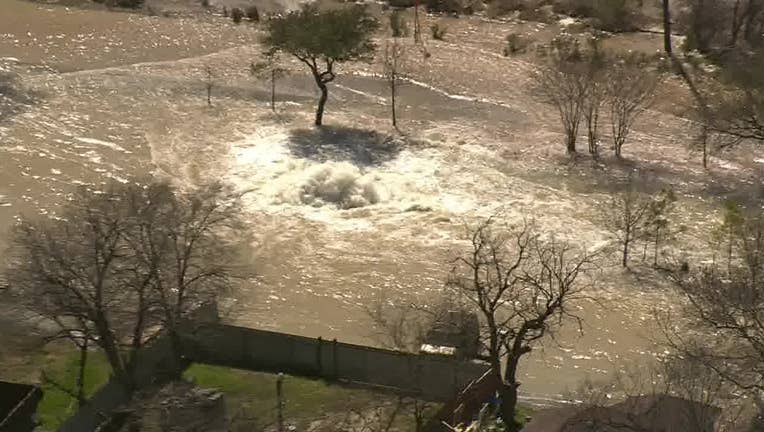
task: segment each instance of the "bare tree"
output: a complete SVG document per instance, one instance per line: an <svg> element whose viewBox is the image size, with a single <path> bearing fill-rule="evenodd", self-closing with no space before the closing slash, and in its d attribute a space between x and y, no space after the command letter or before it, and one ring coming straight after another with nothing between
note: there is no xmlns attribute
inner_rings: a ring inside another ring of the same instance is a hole
<svg viewBox="0 0 764 432"><path fill-rule="evenodd" d="M613 234L621 248L622 254L622 266L627 267L631 247L647 234L646 225L649 221L651 208L653 208L653 197L637 192L634 186L629 184L624 192L612 194L609 199L601 208L601 212L606 228Z"/></svg>
<svg viewBox="0 0 764 432"><path fill-rule="evenodd" d="M395 301L386 297L380 296L372 301L365 309L366 314L371 318L375 328L374 339L383 346L387 348L410 352L418 352L424 340L427 330L433 321L430 315L422 312L422 309L413 304L400 301Z"/></svg>
<svg viewBox="0 0 764 432"><path fill-rule="evenodd" d="M660 79L658 74L646 69L646 65L637 63L632 60L625 60L625 62L612 67L608 79L608 99L613 146L616 157L620 158L622 154L622 149L637 119L649 106L652 101Z"/></svg>
<svg viewBox="0 0 764 432"><path fill-rule="evenodd" d="M214 85L212 68L210 66L206 66L204 71L205 75L205 86L206 90L207 102L208 106L211 106L211 99L212 89Z"/></svg>
<svg viewBox="0 0 764 432"><path fill-rule="evenodd" d="M589 153L596 158L599 154L599 124L601 107L605 101L607 93L607 76L605 72L605 58L600 46L600 39L596 37L590 38L590 51L589 58L587 63L588 67L587 76L589 80L583 102L583 115L587 128L587 135L589 147Z"/></svg>
<svg viewBox="0 0 764 432"><path fill-rule="evenodd" d="M581 120L584 113L584 104L591 80L588 71L588 67L582 60L581 53L577 41L566 38L555 39L551 47L547 64L541 67L533 76L535 91L545 103L552 105L557 109L566 139L566 147L568 154L576 153L576 143Z"/></svg>
<svg viewBox="0 0 764 432"><path fill-rule="evenodd" d="M501 414L510 431L517 431L519 427L514 418L518 392L517 368L521 359L546 335L554 333L566 318L578 319L567 307L580 296L589 283L578 278L593 268L593 256L585 251L577 251L566 243L553 239L544 241L529 222L508 231L497 229L495 218L490 218L478 225L472 232L470 238L471 250L454 261L454 268L447 283L447 290L451 298L460 299L472 306L481 317L481 337L492 371L501 383ZM502 358L507 359L502 371Z"/></svg>
<svg viewBox="0 0 764 432"><path fill-rule="evenodd" d="M672 227L672 217L677 199L672 189L664 189L654 197L650 206L646 221L646 238L649 239L653 246L653 266L657 268L660 248L660 245L674 238L675 234L682 230L682 226ZM647 241L645 245L647 248Z"/></svg>
<svg viewBox="0 0 764 432"><path fill-rule="evenodd" d="M272 112L276 112L276 81L286 75L287 69L280 66L278 51L274 50L269 50L264 55L265 61L256 64L252 63L250 67L250 73L261 78L265 78L269 81L270 89L270 104Z"/></svg>
<svg viewBox="0 0 764 432"><path fill-rule="evenodd" d="M181 193L164 183L141 185L112 183L102 194L80 189L64 210L60 219L24 220L17 228L14 238L14 260L7 274L12 290L30 310L57 323L63 334L82 335L102 349L116 378L129 390L133 390L137 354L159 327L170 333L178 358L177 330L182 318L201 303L214 299L229 282L230 243L221 237L236 215L226 200L222 199L219 187L213 187L189 194Z"/></svg>
<svg viewBox="0 0 764 432"><path fill-rule="evenodd" d="M738 232L739 240L735 245L737 258L728 269L715 263L691 272L676 271L670 276L678 290L686 300L683 316L687 321L686 325L695 330L692 334L682 330L685 326L667 326L665 331L670 347L683 357L697 362L712 371L738 391L755 401L759 407L764 407L764 287L761 276L764 265L764 220L760 214L747 217Z"/></svg>
<svg viewBox="0 0 764 432"><path fill-rule="evenodd" d="M392 42L386 41L383 63L383 73L387 81L390 88L391 102L391 116L393 126L397 128L396 103L397 87L402 76L402 72L404 68L405 56L405 47L399 42L397 38L393 38Z"/></svg>

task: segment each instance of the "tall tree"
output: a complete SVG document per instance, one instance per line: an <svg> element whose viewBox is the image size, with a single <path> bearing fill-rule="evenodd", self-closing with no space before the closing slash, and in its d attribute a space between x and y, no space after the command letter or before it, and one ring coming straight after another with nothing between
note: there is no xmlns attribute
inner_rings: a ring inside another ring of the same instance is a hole
<svg viewBox="0 0 764 432"><path fill-rule="evenodd" d="M212 300L230 283L231 243L221 236L230 228L235 217L234 209L216 186L191 193L182 193L163 183L143 185L113 183L100 194L81 189L63 211L60 219L24 220L17 228L14 238L14 259L7 274L11 289L27 308L58 324L63 332L80 335L97 344L103 351L115 377L129 390L135 389L134 375L139 351L159 328L171 334L176 360L180 355L176 334L181 320L202 303Z"/></svg>
<svg viewBox="0 0 764 432"><path fill-rule="evenodd" d="M289 53L308 67L321 93L318 103L315 119L316 126L322 125L324 111L328 96L328 84L336 78L335 65L342 62L369 60L373 57L375 46L372 40L373 34L379 26L378 21L372 17L364 6L358 5L321 11L315 4L307 4L301 9L269 20L267 25L268 33L264 39L264 43L274 49Z"/></svg>
<svg viewBox="0 0 764 432"><path fill-rule="evenodd" d="M593 268L593 256L585 251L577 251L569 244L555 240L544 241L527 222L521 228L507 230L497 229L495 218L490 218L473 229L470 238L471 249L453 262L455 266L447 283L447 291L451 299L461 299L481 316L481 339L488 355L492 371L500 383L501 414L510 431L520 430L514 416L520 384L516 376L520 361L542 338L558 329L566 317L577 319L568 307L587 289L587 281L578 278ZM503 371L501 359L505 359Z"/></svg>

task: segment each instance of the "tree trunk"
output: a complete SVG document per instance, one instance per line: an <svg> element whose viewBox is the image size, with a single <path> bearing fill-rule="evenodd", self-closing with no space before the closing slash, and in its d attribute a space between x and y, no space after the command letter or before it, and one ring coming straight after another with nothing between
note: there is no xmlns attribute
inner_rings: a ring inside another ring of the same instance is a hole
<svg viewBox="0 0 764 432"><path fill-rule="evenodd" d="M99 337L98 342L104 353L115 377L128 391L134 390L134 384L131 376L128 372L119 350L118 346L112 335L110 327L105 322L105 318L99 316L94 323Z"/></svg>
<svg viewBox="0 0 764 432"><path fill-rule="evenodd" d="M328 97L328 89L325 83L318 83L319 87L321 91L321 95L319 99L315 120L315 126L321 126L325 107Z"/></svg>
<svg viewBox="0 0 764 432"><path fill-rule="evenodd" d="M417 0L414 7L414 28L413 35L415 44L421 42L421 33L419 17L419 1Z"/></svg>
<svg viewBox="0 0 764 432"><path fill-rule="evenodd" d="M569 154L575 154L576 152L576 141L577 137L575 132L572 132L568 134L566 146L568 155Z"/></svg>
<svg viewBox="0 0 764 432"><path fill-rule="evenodd" d="M394 72L391 79L391 104L392 118L392 122L393 126L397 128L396 107L396 82L397 78Z"/></svg>
<svg viewBox="0 0 764 432"><path fill-rule="evenodd" d="M275 100L276 86L276 73L275 69L272 68L271 73L271 108L273 112L276 112Z"/></svg>
<svg viewBox="0 0 764 432"><path fill-rule="evenodd" d="M504 380L500 389L501 402L500 409L501 416L507 428L507 432L516 432L520 430L520 424L516 423L515 415L518 398L518 389L520 384L516 380L516 374L519 361L519 357L512 356L508 356L506 368L504 376Z"/></svg>
<svg viewBox="0 0 764 432"><path fill-rule="evenodd" d="M630 235L630 231L631 230L627 229L625 234L625 238L623 243L622 260L622 265L625 269L628 265L628 255L630 243L631 242Z"/></svg>
<svg viewBox="0 0 764 432"><path fill-rule="evenodd" d="M670 4L670 0L662 0L663 8L663 15L664 37L664 51L670 55L672 54L671 25Z"/></svg>
<svg viewBox="0 0 764 432"><path fill-rule="evenodd" d="M656 225L655 237L654 258L653 266L656 267L658 266L658 256L660 237L660 230Z"/></svg>

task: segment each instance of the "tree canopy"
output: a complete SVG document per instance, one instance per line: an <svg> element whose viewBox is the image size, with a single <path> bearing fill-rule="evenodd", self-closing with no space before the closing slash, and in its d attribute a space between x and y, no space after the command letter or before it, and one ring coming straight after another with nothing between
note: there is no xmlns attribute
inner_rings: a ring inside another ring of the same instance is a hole
<svg viewBox="0 0 764 432"><path fill-rule="evenodd" d="M369 59L376 48L370 37L380 24L369 15L365 7L359 6L329 10L320 10L314 5L306 5L302 9L268 21L268 34L265 38L265 43L273 47L293 55L303 62L313 62L320 60L331 62L339 62Z"/></svg>
<svg viewBox="0 0 764 432"><path fill-rule="evenodd" d="M289 53L308 66L321 93L316 114L315 124L321 126L325 104L328 98L327 84L336 78L334 64L348 61L371 60L376 47L371 38L380 23L370 15L364 6L356 5L350 7L326 10L320 10L314 5L306 5L301 9L270 20L268 24L268 33L263 42L273 49Z"/></svg>

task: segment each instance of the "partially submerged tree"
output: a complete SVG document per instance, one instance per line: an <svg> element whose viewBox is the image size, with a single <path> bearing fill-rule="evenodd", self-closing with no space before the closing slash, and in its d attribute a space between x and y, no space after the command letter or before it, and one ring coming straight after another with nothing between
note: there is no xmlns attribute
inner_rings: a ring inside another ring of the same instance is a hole
<svg viewBox="0 0 764 432"><path fill-rule="evenodd" d="M621 263L623 267L627 267L631 249L635 243L644 238L649 232L646 228L649 222L654 204L653 197L637 191L630 181L624 191L612 194L600 210L607 230L612 233L621 249Z"/></svg>
<svg viewBox="0 0 764 432"><path fill-rule="evenodd" d="M214 85L212 68L208 65L209 66L205 66L204 72L205 76L205 81L206 95L207 105L210 106L212 105L211 100L212 89Z"/></svg>
<svg viewBox="0 0 764 432"><path fill-rule="evenodd" d="M677 199L672 189L664 189L654 197L648 212L645 228L647 237L653 245L653 266L658 267L660 246L668 241L673 239L677 233L681 231L684 227L672 225L672 217ZM647 248L647 241L645 245Z"/></svg>
<svg viewBox="0 0 764 432"><path fill-rule="evenodd" d="M287 69L280 66L279 63L278 52L275 50L269 50L264 55L265 60L256 64L252 62L250 69L251 74L268 80L270 88L270 103L271 109L274 113L276 110L276 86L277 80L281 78L287 73Z"/></svg>
<svg viewBox="0 0 764 432"><path fill-rule="evenodd" d="M583 60L582 54L577 40L569 38L557 38L551 45L547 64L541 67L533 76L535 90L544 102L554 106L558 112L565 136L566 149L569 154L576 153L576 145L581 119L584 114L585 103L591 81L588 67Z"/></svg>
<svg viewBox="0 0 764 432"><path fill-rule="evenodd" d="M230 243L222 237L227 229L234 228L235 211L217 186L192 193L182 193L163 183L152 183L145 186L115 183L99 194L81 188L58 219L25 220L17 227L14 238L14 259L7 274L13 293L32 311L58 324L62 333L86 336L102 349L115 377L130 391L135 387L134 375L139 351L161 328L170 335L176 360L180 360L178 329L183 318L202 303L214 300L230 280Z"/></svg>
<svg viewBox="0 0 764 432"><path fill-rule="evenodd" d="M393 126L397 128L396 101L397 91L398 85L403 73L405 57L405 47L395 38L391 41L386 41L383 63L383 72L390 88L391 102L391 117Z"/></svg>
<svg viewBox="0 0 764 432"><path fill-rule="evenodd" d="M589 45L590 51L587 63L589 80L583 102L583 116L587 127L588 149L590 154L595 158L599 156L599 129L600 111L602 106L606 99L607 93L607 76L605 66L605 56L601 49L599 36L589 39Z"/></svg>
<svg viewBox="0 0 764 432"><path fill-rule="evenodd" d="M519 427L514 418L519 386L517 371L520 361L545 336L551 334L561 326L565 318L579 319L569 309L570 304L580 297L590 283L580 277L593 268L593 256L585 251L578 251L568 244L555 239L543 240L530 223L505 231L498 227L494 217L480 223L470 234L470 251L454 261L455 265L447 284L447 292L451 299L461 299L478 313L481 319L481 337L492 371L500 383L501 414L510 431L517 431Z"/></svg>
<svg viewBox="0 0 764 432"><path fill-rule="evenodd" d="M365 7L358 5L328 10L321 10L313 4L307 4L301 9L267 21L268 33L263 42L271 48L291 54L308 67L321 93L316 111L315 124L321 126L326 102L328 98L328 84L336 78L335 65L342 62L368 60L372 58L375 48L372 37L379 24L368 12Z"/></svg>
<svg viewBox="0 0 764 432"><path fill-rule="evenodd" d="M760 410L764 407L764 281L761 276L764 265L764 220L760 213L747 216L737 232L739 239L735 244L735 259L729 268L714 262L690 272L678 271L671 275L676 287L686 300L683 317L689 321L681 326L666 326L665 332L670 346L677 354L703 365L736 389L739 395L744 395L757 403ZM688 325L695 331L688 333L682 329Z"/></svg>
<svg viewBox="0 0 764 432"><path fill-rule="evenodd" d="M650 106L660 79L658 74L650 70L646 64L633 59L626 59L621 63L617 64L610 68L607 88L613 146L616 157L620 158L622 154L622 149L637 119Z"/></svg>

